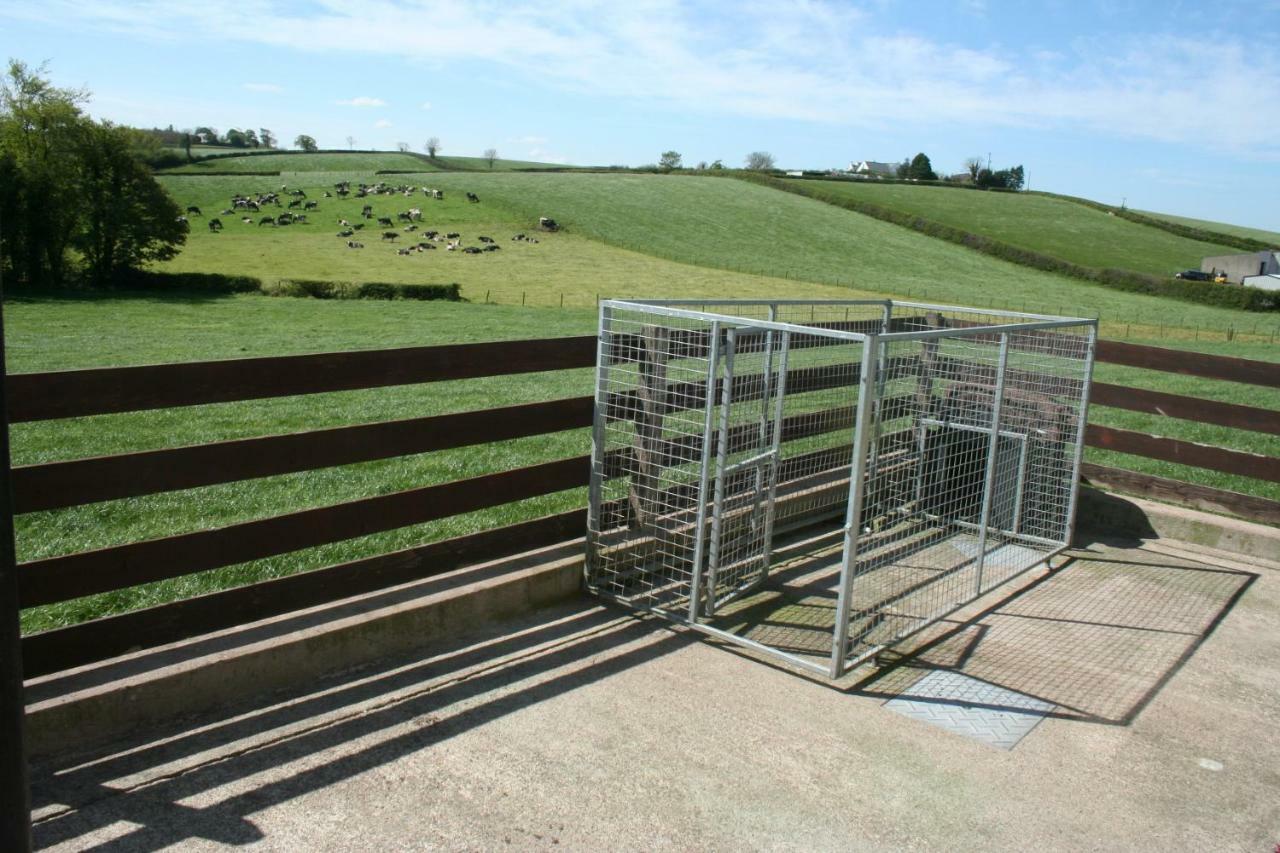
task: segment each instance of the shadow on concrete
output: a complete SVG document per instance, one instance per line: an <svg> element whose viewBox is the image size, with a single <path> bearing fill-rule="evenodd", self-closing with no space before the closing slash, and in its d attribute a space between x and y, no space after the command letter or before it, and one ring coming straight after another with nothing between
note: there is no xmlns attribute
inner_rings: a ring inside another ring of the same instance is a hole
<svg viewBox="0 0 1280 853"><path fill-rule="evenodd" d="M1103 547L1099 553L1079 554L1064 567L1043 575L967 620L942 622L904 655L882 657L882 668L846 688L852 694L890 699L901 697L924 702L940 700L912 695L912 686L931 671L951 671L1055 705L1047 716L1119 726L1130 725L1201 647L1258 577L1257 573L1196 563L1169 561L1152 552ZM976 705L1015 712L1013 707Z"/></svg>
<svg viewBox="0 0 1280 853"><path fill-rule="evenodd" d="M399 661L345 675L294 695L274 696L255 707L230 708L218 719L144 734L99 753L60 759L33 767L34 838L39 847L74 843L85 835L122 822L137 826L93 849L156 850L196 839L244 845L264 838L250 817L253 813L354 776L504 716L668 654L696 640L690 635L656 631L654 622L581 603L537 615L535 622L512 626L500 637L432 654L428 661ZM189 804L201 795L239 781L239 792L206 807ZM274 779L271 770L299 761L306 767ZM318 765L306 765L306 759L326 753L337 757ZM243 791L244 781L259 775L264 779Z"/></svg>

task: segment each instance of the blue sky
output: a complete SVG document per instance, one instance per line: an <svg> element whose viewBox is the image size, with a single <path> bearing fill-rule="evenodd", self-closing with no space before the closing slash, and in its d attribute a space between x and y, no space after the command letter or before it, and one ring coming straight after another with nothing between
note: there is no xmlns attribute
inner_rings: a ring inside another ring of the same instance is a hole
<svg viewBox="0 0 1280 853"><path fill-rule="evenodd" d="M325 147L391 148L403 140L419 151L428 136L439 136L445 154L475 155L492 146L505 157L595 165L652 163L669 147L682 153L686 164L719 159L738 166L749 151L767 150L787 168L827 168L861 159L898 160L924 150L940 172L959 172L966 156L989 156L996 167L1024 164L1032 188L1082 195L1112 203L1280 230L1280 0L1188 2L931 2L783 0L729 3L452 0L188 3L114 0L0 0L0 53L35 65L46 60L57 85L89 87L93 115L139 126L270 127L285 142L307 132Z"/></svg>

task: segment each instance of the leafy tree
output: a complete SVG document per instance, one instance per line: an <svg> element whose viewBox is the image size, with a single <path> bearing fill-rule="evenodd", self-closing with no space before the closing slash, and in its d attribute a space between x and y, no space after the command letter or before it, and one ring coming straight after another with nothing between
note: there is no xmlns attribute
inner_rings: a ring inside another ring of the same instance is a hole
<svg viewBox="0 0 1280 853"><path fill-rule="evenodd" d="M896 177L900 179L909 179L911 162L909 159L904 159L901 163L897 164L895 171Z"/></svg>
<svg viewBox="0 0 1280 853"><path fill-rule="evenodd" d="M255 148L260 148L260 142L254 130L246 128L243 133L246 144L250 147Z"/></svg>
<svg viewBox="0 0 1280 853"><path fill-rule="evenodd" d="M398 151L402 153L406 153L410 151L410 145L406 142L398 142L397 147Z"/></svg>
<svg viewBox="0 0 1280 853"><path fill-rule="evenodd" d="M429 157L433 159L437 157L437 155L441 148L441 144L438 137L432 136L424 143L424 148Z"/></svg>
<svg viewBox="0 0 1280 853"><path fill-rule="evenodd" d="M82 204L84 221L73 242L83 257L89 278L95 284L108 284L123 270L139 267L147 262L168 260L175 256L186 237L186 227L179 219L180 209L153 178L150 171L131 151L131 130L106 123L87 125L82 136Z"/></svg>
<svg viewBox="0 0 1280 853"><path fill-rule="evenodd" d="M6 225L0 248L0 264L19 280L36 287L65 283L72 249L76 250L92 282L104 283L122 270L150 261L172 257L186 236L178 217L178 208L154 179L144 161L160 154L160 138L152 133L92 121L79 110L87 93L53 87L43 78L44 66L34 71L22 63L11 60L6 78L0 84L0 213Z"/></svg>
<svg viewBox="0 0 1280 853"><path fill-rule="evenodd" d="M349 149L354 149L355 144L356 140L352 135L348 135L345 140L347 142Z"/></svg>
<svg viewBox="0 0 1280 853"><path fill-rule="evenodd" d="M301 134L296 137L294 141L295 147L307 152L314 152L318 150L318 145L315 139L309 135Z"/></svg>
<svg viewBox="0 0 1280 853"><path fill-rule="evenodd" d="M192 133L183 133L183 146L187 160L192 161L193 159L191 150L192 142Z"/></svg>
<svg viewBox="0 0 1280 853"><path fill-rule="evenodd" d="M964 163L964 167L971 179L976 183L979 172L982 168L983 161L981 157L974 156L965 159Z"/></svg>
<svg viewBox="0 0 1280 853"><path fill-rule="evenodd" d="M197 127L195 133L201 143L209 145L215 144L219 142L219 135L216 129L209 127Z"/></svg>
<svg viewBox="0 0 1280 853"><path fill-rule="evenodd" d="M660 168L668 171L681 168L681 155L673 149L662 153L658 164Z"/></svg>
<svg viewBox="0 0 1280 853"><path fill-rule="evenodd" d="M717 159L710 164L709 168L713 170L723 170L724 168L723 164L721 160Z"/></svg>
<svg viewBox="0 0 1280 853"><path fill-rule="evenodd" d="M748 170L759 171L767 171L775 168L775 162L774 158L770 153L763 151L756 151L748 154L745 160L745 165Z"/></svg>
<svg viewBox="0 0 1280 853"><path fill-rule="evenodd" d="M233 147L242 148L247 146L247 140L244 133L238 129L233 128L228 130L226 137L227 144Z"/></svg>
<svg viewBox="0 0 1280 853"><path fill-rule="evenodd" d="M494 163L498 157L498 153L497 149L492 147L487 149L483 152L483 156L491 170L494 168Z"/></svg>
<svg viewBox="0 0 1280 853"><path fill-rule="evenodd" d="M20 61L11 60L0 88L0 150L8 155L10 179L0 185L1 205L11 213L6 219L1 261L17 279L38 287L62 282L67 252L78 223L78 146L85 121L79 105L88 99L87 91L55 88L43 77L45 65L33 70Z"/></svg>
<svg viewBox="0 0 1280 853"><path fill-rule="evenodd" d="M703 171L707 170L708 166L707 161L700 161L695 168L699 171Z"/></svg>
<svg viewBox="0 0 1280 853"><path fill-rule="evenodd" d="M915 180L923 180L932 181L937 180L937 175L932 169L930 159L922 152L916 155L910 162L908 170L908 177Z"/></svg>
<svg viewBox="0 0 1280 853"><path fill-rule="evenodd" d="M260 128L258 132L262 147L270 149L274 149L277 144L277 139L273 132L266 128Z"/></svg>

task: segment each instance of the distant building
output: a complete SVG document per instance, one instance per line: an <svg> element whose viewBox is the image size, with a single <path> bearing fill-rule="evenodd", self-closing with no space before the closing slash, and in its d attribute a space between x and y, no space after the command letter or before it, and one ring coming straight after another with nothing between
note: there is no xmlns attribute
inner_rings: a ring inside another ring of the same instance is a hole
<svg viewBox="0 0 1280 853"><path fill-rule="evenodd" d="M1242 281L1243 285L1271 291L1280 291L1280 274L1264 274L1264 275L1245 276Z"/></svg>
<svg viewBox="0 0 1280 853"><path fill-rule="evenodd" d="M898 164L873 161L862 161L850 164L849 171L855 174L860 174L869 177L896 177Z"/></svg>
<svg viewBox="0 0 1280 853"><path fill-rule="evenodd" d="M786 175L792 177L803 177L803 170L791 170L786 172Z"/></svg>
<svg viewBox="0 0 1280 853"><path fill-rule="evenodd" d="M1280 274L1280 250L1267 250L1259 252L1222 256L1207 257L1202 260L1201 270L1212 275L1225 274L1228 281L1235 284L1241 284L1246 277Z"/></svg>

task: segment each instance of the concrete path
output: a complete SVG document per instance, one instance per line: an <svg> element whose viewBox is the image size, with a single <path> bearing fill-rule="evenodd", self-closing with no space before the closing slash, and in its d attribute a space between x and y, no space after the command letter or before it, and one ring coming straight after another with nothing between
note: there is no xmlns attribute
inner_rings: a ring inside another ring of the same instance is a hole
<svg viewBox="0 0 1280 853"><path fill-rule="evenodd" d="M1280 840L1280 566L1164 542L1138 549L1092 544L1060 572L1034 574L1019 587L998 591L917 641L916 651L879 670L869 668L833 687L676 630L587 602L544 611L508 631L425 659L404 660L122 744L108 752L35 766L38 845L58 850L203 850L245 845L264 850L570 849L1019 850L1272 850ZM1027 731L998 746L903 712L912 703L951 718L1030 714Z"/></svg>

